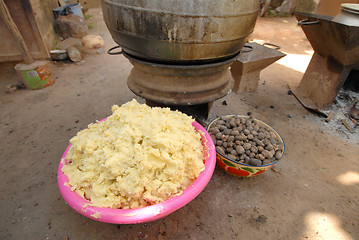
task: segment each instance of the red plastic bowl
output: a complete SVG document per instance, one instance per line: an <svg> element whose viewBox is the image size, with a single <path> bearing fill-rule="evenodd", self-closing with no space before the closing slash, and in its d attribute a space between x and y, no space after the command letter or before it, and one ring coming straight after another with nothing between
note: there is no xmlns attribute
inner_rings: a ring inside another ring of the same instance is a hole
<svg viewBox="0 0 359 240"><path fill-rule="evenodd" d="M205 160L205 169L199 176L181 195L175 196L163 202L149 206L135 209L116 209L91 206L91 202L85 199L74 191L71 191L70 187L65 184L68 180L67 176L61 171L63 164L66 164L66 156L71 145L68 146L61 159L58 169L57 177L59 189L64 199L68 204L72 208L79 213L87 217L98 221L117 224L134 224L155 221L168 215L182 207L194 199L206 186L213 174L216 162L216 151L212 139L206 130L197 122L193 122L193 125L197 131L202 131L204 134L201 139L205 152L205 156L209 156Z"/></svg>

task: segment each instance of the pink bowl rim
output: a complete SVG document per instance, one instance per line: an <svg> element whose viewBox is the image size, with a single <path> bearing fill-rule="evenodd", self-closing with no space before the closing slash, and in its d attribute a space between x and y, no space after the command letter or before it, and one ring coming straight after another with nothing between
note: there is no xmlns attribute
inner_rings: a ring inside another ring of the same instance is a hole
<svg viewBox="0 0 359 240"><path fill-rule="evenodd" d="M201 191L205 188L213 174L216 163L216 151L212 139L208 133L198 122L194 121L192 124L196 130L204 133L204 139L202 135L202 143L205 139L207 142L207 146L205 146L205 152L208 156L205 160L205 169L193 183L179 195L172 197L164 202L141 208L133 209L115 209L91 206L91 202L85 199L75 192L71 191L70 186L66 186L68 181L67 177L61 170L71 145L70 143L61 158L57 173L58 186L61 194L68 205L80 214L97 221L116 224L135 224L155 221L164 217L172 213L187 204L199 195ZM105 122L106 119L100 120Z"/></svg>

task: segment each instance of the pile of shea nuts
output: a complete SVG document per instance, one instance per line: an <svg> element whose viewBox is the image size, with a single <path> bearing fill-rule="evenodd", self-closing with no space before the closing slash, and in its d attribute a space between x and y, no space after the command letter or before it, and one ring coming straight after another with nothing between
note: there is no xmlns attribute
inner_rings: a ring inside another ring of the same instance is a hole
<svg viewBox="0 0 359 240"><path fill-rule="evenodd" d="M257 121L253 117L237 116L222 116L211 124L208 131L212 138L218 152L230 159L238 162L254 166L266 165L278 160L281 158L284 150L284 146L282 142L272 129Z"/></svg>

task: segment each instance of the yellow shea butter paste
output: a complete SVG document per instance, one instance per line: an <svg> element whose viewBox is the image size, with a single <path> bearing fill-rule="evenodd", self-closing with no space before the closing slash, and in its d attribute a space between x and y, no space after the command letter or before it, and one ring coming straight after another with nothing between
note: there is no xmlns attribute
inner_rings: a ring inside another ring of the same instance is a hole
<svg viewBox="0 0 359 240"><path fill-rule="evenodd" d="M112 115L108 117L106 121L90 124L87 129L81 131L70 140L71 146L66 158L69 163L62 168L63 173L68 176L71 190L77 192L91 201L94 206L126 209L143 207L161 202L174 195L179 194L193 182L204 169L204 152L200 133L196 131L192 125L193 119L186 115L177 111L172 111L168 108L148 107L133 100L120 107L116 105L112 107Z"/></svg>

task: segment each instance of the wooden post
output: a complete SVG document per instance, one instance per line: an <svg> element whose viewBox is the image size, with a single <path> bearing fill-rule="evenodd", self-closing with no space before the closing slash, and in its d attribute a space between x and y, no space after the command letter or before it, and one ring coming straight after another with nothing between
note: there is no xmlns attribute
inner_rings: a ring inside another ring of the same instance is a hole
<svg viewBox="0 0 359 240"><path fill-rule="evenodd" d="M5 0L0 0L0 15L6 26L13 36L18 46L18 48L22 55L26 64L30 64L34 62L34 60L25 42L25 41L16 25L12 18L8 9L4 1Z"/></svg>

